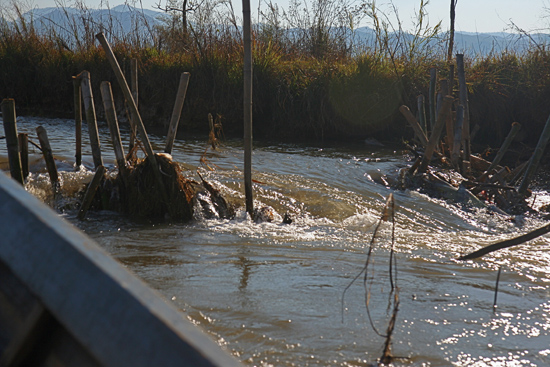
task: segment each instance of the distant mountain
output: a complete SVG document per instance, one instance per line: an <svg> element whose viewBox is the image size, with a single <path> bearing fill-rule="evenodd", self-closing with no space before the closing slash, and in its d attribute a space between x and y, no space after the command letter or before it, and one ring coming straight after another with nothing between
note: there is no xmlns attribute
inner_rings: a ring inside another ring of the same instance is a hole
<svg viewBox="0 0 550 367"><path fill-rule="evenodd" d="M150 36L150 32L156 25L161 24L164 13L157 11L132 7L128 5L120 5L110 9L82 9L49 7L51 8L37 8L24 14L25 21L32 22L38 32L54 33L65 40L72 40L74 36L93 35L101 30L121 38L130 34L137 34L144 37ZM475 56L484 55L506 51L522 52L537 45L545 45L550 43L550 34L533 34L529 36L502 32L484 33L462 32L455 32L455 52ZM366 27L361 27L352 32L345 32L352 35L355 44L363 44L369 47L375 47L376 35L373 29ZM442 33L428 43L431 47L445 51L445 46L446 33ZM404 34L405 39L411 40L413 36L409 34ZM297 34L298 30L289 30L290 34Z"/></svg>

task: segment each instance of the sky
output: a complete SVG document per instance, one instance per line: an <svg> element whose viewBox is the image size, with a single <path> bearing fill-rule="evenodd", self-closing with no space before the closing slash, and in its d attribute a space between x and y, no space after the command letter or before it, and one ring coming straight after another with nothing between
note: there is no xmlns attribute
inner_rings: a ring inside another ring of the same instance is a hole
<svg viewBox="0 0 550 367"><path fill-rule="evenodd" d="M511 22L524 31L534 33L538 31L550 33L550 0L458 0L456 10L456 22L455 27L456 31L477 32L493 32L510 31L509 26ZM449 18L450 0L430 0L426 8L430 25L434 25L442 20L443 30L449 30ZM405 30L409 31L413 29L413 20L422 0L392 0L393 3L398 10L399 16ZM86 5L91 8L106 7L105 3L111 8L124 3L126 0L83 0ZM70 5L73 0L23 0L36 7L50 7L60 3ZM386 14L393 14L390 0L376 0L376 6ZM127 0L131 1L140 1L145 9L152 9L161 1L161 6L165 4L166 0ZM269 0L250 0L253 13ZM241 15L241 1L232 0L236 14ZM289 0L270 0L283 8L287 6ZM12 0L0 0L0 5L7 3Z"/></svg>

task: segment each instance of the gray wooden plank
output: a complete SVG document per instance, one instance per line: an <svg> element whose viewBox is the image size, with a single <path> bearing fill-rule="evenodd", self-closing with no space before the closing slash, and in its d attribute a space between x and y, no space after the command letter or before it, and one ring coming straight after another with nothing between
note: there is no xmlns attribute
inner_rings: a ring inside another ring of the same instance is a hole
<svg viewBox="0 0 550 367"><path fill-rule="evenodd" d="M31 195L4 174L0 172L0 232L2 236L0 244L0 258L28 287L41 301L57 320L104 366L240 366L241 364L185 318L174 306L164 301L159 294L151 289L112 258L93 241L61 218L53 211Z"/></svg>

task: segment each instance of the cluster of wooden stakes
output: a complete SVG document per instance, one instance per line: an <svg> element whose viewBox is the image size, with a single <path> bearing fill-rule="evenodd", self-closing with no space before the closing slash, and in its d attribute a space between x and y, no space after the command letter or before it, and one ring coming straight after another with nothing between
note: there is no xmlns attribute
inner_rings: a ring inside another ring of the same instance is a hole
<svg viewBox="0 0 550 367"><path fill-rule="evenodd" d="M97 124L89 71L84 71L73 78L75 94L76 148L76 166L80 168L81 160L82 100L88 128L95 171L92 181L88 185L81 203L78 218L83 221L88 210L93 206L103 209L117 210L137 219L183 221L187 221L193 218L194 200L199 200L207 216L212 215L227 218L234 216L234 209L216 189L199 175L201 183L188 179L183 176L178 164L171 159L171 153L189 80L189 72L182 73L168 132L164 153L154 153L137 106L137 61L132 59L132 91L128 85L114 54L103 33L96 36L105 51L124 96L130 113L131 134L129 152L125 155L121 139L110 83L105 81L101 83L101 92L105 115L109 128L118 169L118 173L114 178L106 173L101 154ZM22 184L29 173L28 164L28 134L17 134L15 107L14 99L6 99L1 102L11 177ZM36 130L40 144L39 148L43 153L55 198L60 192L59 178L51 147L45 129L40 125ZM146 159L138 159L136 152L140 146L144 151ZM136 131L140 141L136 140Z"/></svg>
<svg viewBox="0 0 550 367"><path fill-rule="evenodd" d="M449 78L440 80L439 92L436 94L437 70L433 68L430 75L429 108L429 116L425 111L425 98L421 95L417 98L418 112L416 117L406 105L400 106L400 111L414 130L418 146L409 146L416 156L414 163L409 167L400 171L400 175L395 186L400 189L421 187L431 194L462 202L467 201L477 207L490 209L504 215L518 215L528 213L537 213L529 204L527 200L532 194L528 187L539 167L542 156L550 139L550 116L548 119L535 149L529 160L512 169L499 165L522 126L515 121L492 162L486 160L471 153L470 143L471 139L467 88L462 54L457 54L456 61L459 90L459 98L452 97L452 82L454 78L454 68L451 64ZM517 245L550 232L550 224L517 238L494 244L461 258L465 260L475 258L496 250ZM428 126L432 128L428 139Z"/></svg>

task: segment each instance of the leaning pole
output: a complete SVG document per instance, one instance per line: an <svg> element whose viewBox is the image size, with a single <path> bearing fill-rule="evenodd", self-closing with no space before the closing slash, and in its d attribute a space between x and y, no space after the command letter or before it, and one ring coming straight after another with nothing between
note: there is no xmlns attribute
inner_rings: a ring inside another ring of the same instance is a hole
<svg viewBox="0 0 550 367"><path fill-rule="evenodd" d="M252 169L252 60L251 37L251 23L250 0L242 0L243 12L243 30L244 52L244 104L243 102L244 113L244 178L246 209L252 219L254 219L252 181L252 177L251 173Z"/></svg>

